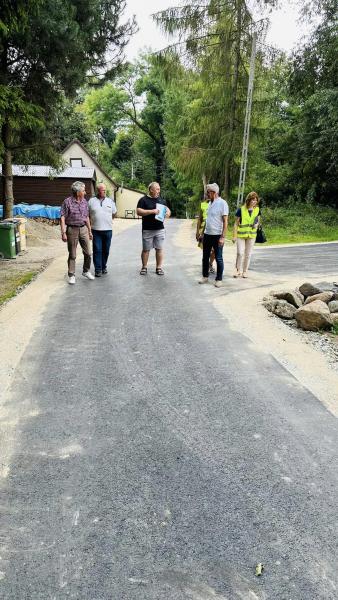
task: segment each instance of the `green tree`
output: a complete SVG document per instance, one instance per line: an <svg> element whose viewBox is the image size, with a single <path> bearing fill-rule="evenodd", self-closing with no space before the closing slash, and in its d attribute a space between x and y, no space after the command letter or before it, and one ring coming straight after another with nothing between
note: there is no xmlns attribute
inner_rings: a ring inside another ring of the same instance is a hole
<svg viewBox="0 0 338 600"><path fill-rule="evenodd" d="M253 19L247 3L243 0L203 0L189 3L180 8L169 9L155 15L155 20L169 34L179 34L185 40L167 49L164 53L171 55L176 52L190 67L191 75L188 79L190 102L182 105L182 111L179 118L183 138L176 161L186 173L195 175L197 171L207 179L211 177L223 181L225 198L229 199L237 173L243 132L245 103L248 78L248 67L251 50ZM262 33L264 29L263 22L258 34Z"/></svg>
<svg viewBox="0 0 338 600"><path fill-rule="evenodd" d="M102 89L93 90L86 96L82 107L90 124L105 140L105 153L110 144L110 166L106 165L107 170L126 185L145 189L149 182L156 179L161 185L163 194L169 202L175 216L185 216L187 193L191 194L190 187L183 178L167 160L167 144L165 130L165 117L172 84L167 82L164 75L163 60L161 64L152 56L144 56L134 65L129 65L125 72L117 77L114 82L106 85ZM109 136L116 136L113 143L109 144Z"/></svg>
<svg viewBox="0 0 338 600"><path fill-rule="evenodd" d="M47 134L50 115L63 94L72 97L89 75L95 82L113 73L120 64L123 49L133 28L133 23L119 26L119 19L124 6L123 0L106 1L101 0L5 0L0 23L0 80L1 102L0 107L3 195L6 217L11 216L13 203L12 162L13 152L40 148L42 153L51 162L57 163L57 155L53 146L53 141Z"/></svg>
<svg viewBox="0 0 338 600"><path fill-rule="evenodd" d="M95 143L95 134L84 115L78 108L78 103L61 96L60 101L56 106L54 113L51 117L51 126L49 127L56 145L56 149L61 152L73 139L77 139L83 144L87 146Z"/></svg>
<svg viewBox="0 0 338 600"><path fill-rule="evenodd" d="M305 45L296 50L289 63L285 63L279 75L276 70L271 70L270 76L275 88L275 103L271 108L269 128L265 143L265 162L260 165L268 176L265 180L265 185L270 181L270 189L266 189L266 197L270 200L278 200L288 198L297 201L317 202L338 206L336 190L338 186L337 161L338 155L338 91L337 84L338 62L338 44L335 2L320 2L318 7L322 19Z"/></svg>
<svg viewBox="0 0 338 600"><path fill-rule="evenodd" d="M144 79L148 68L147 59L143 58L136 65L130 65L125 69L123 74L117 77L114 82L106 85L100 89L93 90L86 95L82 108L90 124L97 130L108 145L113 141L119 146L128 144L130 148L130 159L132 153L130 140L136 138L136 131L142 132L156 145L158 141L158 133L145 108L149 102L149 98L144 102L146 91L144 87ZM127 133L114 140L118 131ZM118 150L115 148L114 153Z"/></svg>
<svg viewBox="0 0 338 600"><path fill-rule="evenodd" d="M164 87L159 70L153 62L152 57L142 57L136 65L129 65L125 72L115 80L114 84L108 84L101 89L93 91L86 96L83 108L88 117L89 122L101 132L108 128L115 131L132 127L135 134L135 128L144 134L150 143L150 152L155 164L155 178L161 184L165 163L165 142L163 128L163 107Z"/></svg>

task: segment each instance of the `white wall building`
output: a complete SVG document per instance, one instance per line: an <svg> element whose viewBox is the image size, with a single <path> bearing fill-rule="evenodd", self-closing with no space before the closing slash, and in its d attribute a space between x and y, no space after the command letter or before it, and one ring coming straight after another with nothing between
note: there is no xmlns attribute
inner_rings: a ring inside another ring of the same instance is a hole
<svg viewBox="0 0 338 600"><path fill-rule="evenodd" d="M121 218L137 218L136 211L137 202L144 194L144 192L119 185L106 173L95 159L90 154L79 140L75 139L69 143L62 153L62 157L72 168L93 167L96 173L96 184L104 183L107 190L107 194L115 199L117 210L117 216Z"/></svg>

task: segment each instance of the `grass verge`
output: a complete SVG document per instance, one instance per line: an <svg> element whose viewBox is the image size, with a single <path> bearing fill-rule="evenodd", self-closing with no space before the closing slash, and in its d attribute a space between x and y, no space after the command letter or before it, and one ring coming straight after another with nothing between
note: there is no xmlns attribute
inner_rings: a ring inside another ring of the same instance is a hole
<svg viewBox="0 0 338 600"><path fill-rule="evenodd" d="M262 207L262 223L267 239L267 244L287 244L338 241L338 212L334 208L308 204L303 203L289 206ZM232 240L234 219L236 208L231 205L227 239ZM196 220L193 226L196 227Z"/></svg>
<svg viewBox="0 0 338 600"><path fill-rule="evenodd" d="M338 212L334 208L317 205L309 205L304 203L291 206L262 207L262 223L267 239L267 244L286 244L338 241ZM227 238L231 241L233 232L234 216L236 208L231 205Z"/></svg>
<svg viewBox="0 0 338 600"><path fill-rule="evenodd" d="M37 275L38 271L27 271L29 272L19 274L15 273L9 273L6 279L3 283L2 288L0 294L0 306L12 298L18 293L19 289L27 284Z"/></svg>
<svg viewBox="0 0 338 600"><path fill-rule="evenodd" d="M338 215L335 209L318 205L313 205L302 204L289 207L262 207L262 224L267 237L267 244L274 244L297 243L316 242L325 242L338 240Z"/></svg>
<svg viewBox="0 0 338 600"><path fill-rule="evenodd" d="M338 322L336 323L332 326L332 330L331 331L334 335L338 336Z"/></svg>

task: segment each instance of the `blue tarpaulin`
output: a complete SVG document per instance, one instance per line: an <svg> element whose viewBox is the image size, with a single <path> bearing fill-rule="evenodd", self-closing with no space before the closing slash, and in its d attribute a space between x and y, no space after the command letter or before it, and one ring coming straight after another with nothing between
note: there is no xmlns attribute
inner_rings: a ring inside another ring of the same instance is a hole
<svg viewBox="0 0 338 600"><path fill-rule="evenodd" d="M22 203L14 205L13 210L13 216L23 216L28 218L39 217L51 219L60 219L60 207L51 206L38 204L28 204ZM0 218L4 217L3 216L3 207L4 206L0 205Z"/></svg>

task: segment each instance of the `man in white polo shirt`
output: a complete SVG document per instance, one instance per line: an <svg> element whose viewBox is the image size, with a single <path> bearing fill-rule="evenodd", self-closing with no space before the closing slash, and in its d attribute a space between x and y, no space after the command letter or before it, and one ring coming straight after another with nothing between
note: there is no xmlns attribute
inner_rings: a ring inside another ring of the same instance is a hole
<svg viewBox="0 0 338 600"><path fill-rule="evenodd" d="M93 236L93 259L95 270L95 276L98 277L107 273L107 264L110 248L112 236L112 220L116 215L117 210L114 200L106 196L106 186L101 182L97 187L97 195L91 198L88 203L89 209L89 214Z"/></svg>
<svg viewBox="0 0 338 600"><path fill-rule="evenodd" d="M216 278L214 284L217 287L221 287L224 267L223 258L223 250L228 221L229 208L226 201L219 197L219 186L215 183L207 184L207 194L210 201L206 221L205 229L203 237L203 260L202 264L203 274L202 279L198 282L201 284L208 283L209 267L209 262L211 250L214 249L217 268Z"/></svg>

